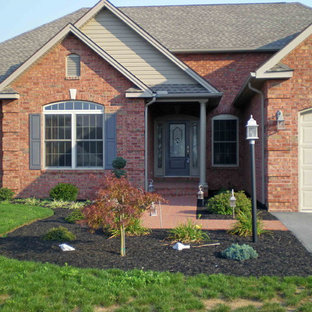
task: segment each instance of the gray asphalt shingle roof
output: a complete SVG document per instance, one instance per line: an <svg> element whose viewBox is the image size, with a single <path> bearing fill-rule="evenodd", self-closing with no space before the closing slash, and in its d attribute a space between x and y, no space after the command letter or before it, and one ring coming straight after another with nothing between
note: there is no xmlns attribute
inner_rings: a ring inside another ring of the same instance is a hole
<svg viewBox="0 0 312 312"><path fill-rule="evenodd" d="M174 6L136 7L121 8L122 11L135 21L171 51L182 50L230 50L237 49L241 50L264 49L269 49L278 50L283 47L297 34L312 23L312 9L298 3L265 3L261 4L241 4Z"/></svg>
<svg viewBox="0 0 312 312"><path fill-rule="evenodd" d="M172 6L132 7L124 7L120 9L167 48L172 51L203 50L209 51L218 50L231 50L235 49L244 50L269 49L278 50L283 47L300 32L312 22L312 9L297 3L268 3L266 4L247 4ZM89 10L82 9L6 41L0 44L0 82L6 78L42 46L65 26L69 23L74 23Z"/></svg>

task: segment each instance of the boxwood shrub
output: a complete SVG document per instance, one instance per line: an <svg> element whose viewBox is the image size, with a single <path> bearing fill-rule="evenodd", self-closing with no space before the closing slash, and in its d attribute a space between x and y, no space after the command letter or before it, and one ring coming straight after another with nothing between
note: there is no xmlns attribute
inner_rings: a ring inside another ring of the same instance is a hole
<svg viewBox="0 0 312 312"><path fill-rule="evenodd" d="M227 190L220 193L210 198L207 203L207 208L209 212L210 213L226 215L231 215L232 213L232 207L230 207L230 205L229 200L231 196L231 192ZM236 214L240 211L246 212L251 210L251 201L246 195L243 190L238 192L235 192L236 203L235 212Z"/></svg>
<svg viewBox="0 0 312 312"><path fill-rule="evenodd" d="M68 183L58 183L56 186L51 189L49 194L52 199L55 200L72 201L76 201L78 193L78 189L75 185Z"/></svg>
<svg viewBox="0 0 312 312"><path fill-rule="evenodd" d="M14 196L14 192L10 189L6 188L0 188L0 201L8 201L12 200L13 196Z"/></svg>

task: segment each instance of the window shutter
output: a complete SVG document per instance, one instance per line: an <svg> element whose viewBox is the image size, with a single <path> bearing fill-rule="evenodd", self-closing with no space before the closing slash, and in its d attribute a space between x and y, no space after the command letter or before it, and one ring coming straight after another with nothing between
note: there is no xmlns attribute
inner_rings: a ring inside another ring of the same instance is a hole
<svg viewBox="0 0 312 312"><path fill-rule="evenodd" d="M116 115L115 113L111 114L105 114L105 169L113 169L112 164L112 162L116 157Z"/></svg>
<svg viewBox="0 0 312 312"><path fill-rule="evenodd" d="M71 54L67 56L67 76L70 77L79 77L80 75L80 56L75 54Z"/></svg>
<svg viewBox="0 0 312 312"><path fill-rule="evenodd" d="M41 169L41 131L40 114L30 114L29 117L29 131L30 131L29 135L30 141L29 162L29 168L33 170L36 170Z"/></svg>

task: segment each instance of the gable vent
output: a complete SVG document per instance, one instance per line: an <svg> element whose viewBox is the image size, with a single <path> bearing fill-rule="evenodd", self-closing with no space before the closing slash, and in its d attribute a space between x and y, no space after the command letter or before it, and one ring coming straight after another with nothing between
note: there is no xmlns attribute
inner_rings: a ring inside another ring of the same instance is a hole
<svg viewBox="0 0 312 312"><path fill-rule="evenodd" d="M80 56L76 54L71 54L67 56L67 74L66 72L67 77L79 77L80 75Z"/></svg>

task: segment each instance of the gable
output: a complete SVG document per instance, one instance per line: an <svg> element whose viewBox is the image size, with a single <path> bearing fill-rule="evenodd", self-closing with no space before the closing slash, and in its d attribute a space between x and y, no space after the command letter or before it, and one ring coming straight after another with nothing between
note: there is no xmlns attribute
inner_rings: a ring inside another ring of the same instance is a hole
<svg viewBox="0 0 312 312"><path fill-rule="evenodd" d="M111 12L104 8L80 29L84 33L121 64L147 85L152 86L164 84L193 84L196 82L150 44Z"/></svg>
<svg viewBox="0 0 312 312"><path fill-rule="evenodd" d="M92 40L86 36L75 27L73 25L69 24L56 35L52 38L33 55L25 62L14 72L3 81L0 85L0 90L4 89L18 77L26 70L35 62L46 53L66 36L70 33L77 37L80 40L100 56L121 73L133 83L142 90L148 95L151 95L151 92L147 86L138 79L131 73L121 65L117 61L104 51L97 46Z"/></svg>

